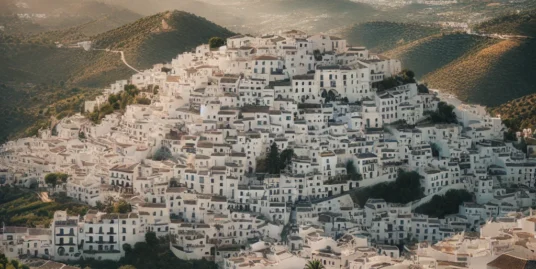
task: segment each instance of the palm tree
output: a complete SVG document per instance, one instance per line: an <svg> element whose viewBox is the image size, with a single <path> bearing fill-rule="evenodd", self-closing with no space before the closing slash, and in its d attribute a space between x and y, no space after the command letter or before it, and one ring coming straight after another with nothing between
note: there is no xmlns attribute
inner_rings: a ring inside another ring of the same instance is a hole
<svg viewBox="0 0 536 269"><path fill-rule="evenodd" d="M309 262L305 265L304 269L325 269L325 268L322 263L318 260L310 260L312 261L307 261Z"/></svg>

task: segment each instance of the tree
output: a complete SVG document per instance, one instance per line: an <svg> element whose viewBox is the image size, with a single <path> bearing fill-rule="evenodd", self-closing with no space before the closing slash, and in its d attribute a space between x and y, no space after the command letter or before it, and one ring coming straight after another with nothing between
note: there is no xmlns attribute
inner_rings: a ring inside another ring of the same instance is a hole
<svg viewBox="0 0 536 269"><path fill-rule="evenodd" d="M414 78L415 77L415 73L411 70L405 69L401 71L401 77L403 84L414 83L416 82Z"/></svg>
<svg viewBox="0 0 536 269"><path fill-rule="evenodd" d="M11 263L14 268L19 268L19 262L17 260L13 259L12 258Z"/></svg>
<svg viewBox="0 0 536 269"><path fill-rule="evenodd" d="M398 87L398 81L393 77L386 77L388 78L384 78L381 82L378 83L378 90L384 90L396 87L397 85Z"/></svg>
<svg viewBox="0 0 536 269"><path fill-rule="evenodd" d="M280 170L279 150L277 145L274 141L271 146L266 159L266 169L269 174L279 174Z"/></svg>
<svg viewBox="0 0 536 269"><path fill-rule="evenodd" d="M63 183L66 183L69 176L68 174L62 173L56 173L58 180Z"/></svg>
<svg viewBox="0 0 536 269"><path fill-rule="evenodd" d="M79 132L79 139L86 139L86 137L84 132Z"/></svg>
<svg viewBox="0 0 536 269"><path fill-rule="evenodd" d="M137 95L139 92L138 88L134 85L130 84L124 86L124 90L128 95L133 96Z"/></svg>
<svg viewBox="0 0 536 269"><path fill-rule="evenodd" d="M429 90L426 84L419 84L417 87L419 93L429 93Z"/></svg>
<svg viewBox="0 0 536 269"><path fill-rule="evenodd" d="M527 144L524 137L521 138L519 143L514 143L514 146L518 149L522 151L522 152L526 154L527 152Z"/></svg>
<svg viewBox="0 0 536 269"><path fill-rule="evenodd" d="M156 247L158 245L159 241L155 233L153 232L147 232L145 236L145 240L148 246L151 247Z"/></svg>
<svg viewBox="0 0 536 269"><path fill-rule="evenodd" d="M326 102L333 101L337 100L336 99L336 94L333 92L335 91L329 90L327 96Z"/></svg>
<svg viewBox="0 0 536 269"><path fill-rule="evenodd" d="M517 137L515 132L513 130L509 130L503 133L503 140L506 142L513 141L517 141Z"/></svg>
<svg viewBox="0 0 536 269"><path fill-rule="evenodd" d="M369 198L380 198L389 203L407 203L422 198L424 194L420 184L421 177L416 171L407 172L400 170L396 179L395 182L381 183L365 188L359 189L351 194L360 206L364 206Z"/></svg>
<svg viewBox="0 0 536 269"><path fill-rule="evenodd" d="M162 146L161 148L157 150L153 156L153 160L159 161L163 161L168 160L173 158L173 156L169 148Z"/></svg>
<svg viewBox="0 0 536 269"><path fill-rule="evenodd" d="M220 47L225 45L225 40L223 38L219 37L211 37L209 40L209 45L211 49L219 48Z"/></svg>
<svg viewBox="0 0 536 269"><path fill-rule="evenodd" d="M325 269L324 265L322 264L320 260L311 260L305 265L304 269Z"/></svg>
<svg viewBox="0 0 536 269"><path fill-rule="evenodd" d="M106 207L107 206L100 201L97 201L96 204L96 206L95 206L97 210L102 211L104 211Z"/></svg>
<svg viewBox="0 0 536 269"><path fill-rule="evenodd" d="M321 51L317 49L313 51L313 54L316 61L322 61L323 57L321 52L319 52Z"/></svg>
<svg viewBox="0 0 536 269"><path fill-rule="evenodd" d="M151 100L148 98L144 97L140 97L136 99L136 103L139 104L145 105L149 105L151 104Z"/></svg>
<svg viewBox="0 0 536 269"><path fill-rule="evenodd" d="M415 209L415 212L428 215L431 217L444 218L445 215L453 214L458 213L459 207L463 202L467 202L472 201L473 197L471 193L464 189L451 189L446 192L445 195L434 195L430 201L426 203L421 205Z"/></svg>
<svg viewBox="0 0 536 269"><path fill-rule="evenodd" d="M347 161L346 165L347 175L349 175L350 180L355 180L355 181L363 179L362 178L362 177L357 170L357 169L355 166L354 161L350 159L350 160Z"/></svg>
<svg viewBox="0 0 536 269"><path fill-rule="evenodd" d="M292 163L292 159L294 155L294 150L292 149L286 148L288 149L283 150L280 155L280 170L282 170L284 169Z"/></svg>
<svg viewBox="0 0 536 269"><path fill-rule="evenodd" d="M8 262L8 258L2 253L0 253L0 265L5 266Z"/></svg>
<svg viewBox="0 0 536 269"><path fill-rule="evenodd" d="M439 157L440 155L440 147L435 143L431 143L432 156L435 157Z"/></svg>
<svg viewBox="0 0 536 269"><path fill-rule="evenodd" d="M127 213L131 211L131 205L127 202L125 200L121 200L116 203L115 204L113 210L114 213Z"/></svg>
<svg viewBox="0 0 536 269"><path fill-rule="evenodd" d="M56 174L57 173L50 173L45 176L45 183L48 185L52 185L53 189L55 189L57 184L58 184L58 178Z"/></svg>
<svg viewBox="0 0 536 269"><path fill-rule="evenodd" d="M133 249L131 245L127 243L124 243L122 247L125 252L125 253L129 253L133 251Z"/></svg>
<svg viewBox="0 0 536 269"><path fill-rule="evenodd" d="M446 103L447 102L439 102L438 105L437 110L431 114L431 118L432 122L437 123L458 123L457 117L454 111L455 107Z"/></svg>

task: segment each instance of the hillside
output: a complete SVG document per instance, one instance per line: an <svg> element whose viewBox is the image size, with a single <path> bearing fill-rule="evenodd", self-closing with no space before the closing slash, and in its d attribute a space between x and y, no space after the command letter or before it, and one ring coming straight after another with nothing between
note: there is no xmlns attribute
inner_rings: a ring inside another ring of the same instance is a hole
<svg viewBox="0 0 536 269"><path fill-rule="evenodd" d="M53 201L49 203L45 203L38 199L36 193L29 190L8 187L0 187L0 221L7 226L18 226L35 227L41 225L48 226L53 219L53 215L56 210L66 210L71 214L85 214L88 208L88 206L73 201L66 197L58 197L57 201Z"/></svg>
<svg viewBox="0 0 536 269"><path fill-rule="evenodd" d="M495 33L499 34L520 35L536 37L536 9L532 9L524 12L519 13L514 13L507 15L491 19L476 26L475 30L482 33Z"/></svg>
<svg viewBox="0 0 536 269"><path fill-rule="evenodd" d="M197 14L226 27L236 32L260 34L269 33L276 33L281 30L297 29L312 33L325 32L330 32L338 28L342 28L355 23L373 20L381 16L383 12L367 4L346 0L250 0L246 1L228 0L215 1L199 0L103 0L107 3L131 9L141 14L160 12L164 10L177 9Z"/></svg>
<svg viewBox="0 0 536 269"><path fill-rule="evenodd" d="M536 129L536 94L530 94L517 99L512 100L497 107L491 109L491 112L496 115L500 115L503 120L508 127L514 130L520 130L526 128Z"/></svg>
<svg viewBox="0 0 536 269"><path fill-rule="evenodd" d="M400 23L383 21L384 22L368 22L354 25L344 30L343 35L351 45L364 46L374 52L382 52L396 48L410 43L417 40L433 35L439 34L441 29L438 27L428 26L424 26L417 24Z"/></svg>
<svg viewBox="0 0 536 269"><path fill-rule="evenodd" d="M536 67L536 40L503 40L501 41L460 58L436 71L427 75L423 78L431 87L449 90L464 100L490 106L494 106L536 91L536 84L534 80L534 71Z"/></svg>
<svg viewBox="0 0 536 269"><path fill-rule="evenodd" d="M415 73L422 76L435 71L465 55L496 42L494 39L457 33L451 34L439 34L423 38L398 47L392 50L383 53L383 55L401 60L404 67L415 71Z"/></svg>
<svg viewBox="0 0 536 269"><path fill-rule="evenodd" d="M56 48L54 41L70 42L76 40L93 40L96 48L107 48L124 50L129 63L139 68L148 68L154 64L169 61L179 53L189 50L202 43L206 43L211 36L229 37L233 33L204 19L188 13L175 11L153 15L93 37L88 37L78 31L82 26L61 30L42 33L29 37L16 37L0 34L0 92L4 94L0 98L0 125L4 127L0 131L0 142L10 137L35 134L37 129L29 126L46 125L52 117L61 117L78 112L84 99L89 99L103 87L119 79L125 79L132 75L133 71L124 65L119 54L100 50L85 51L77 48Z"/></svg>
<svg viewBox="0 0 536 269"><path fill-rule="evenodd" d="M21 24L28 27L18 27L18 31L9 31L8 34L33 34L37 32L41 32L57 30L63 30L80 25L87 24L83 30L85 35L93 35L104 32L134 21L142 17L142 16L128 9L119 7L93 0L49 0L45 1L35 0L27 0L18 7L10 0L1 0L0 7L0 25L7 24L11 30L13 24ZM29 16L20 19L14 14L25 14ZM38 18L31 14L41 14Z"/></svg>
<svg viewBox="0 0 536 269"><path fill-rule="evenodd" d="M173 11L156 14L99 35L94 37L94 43L96 48L107 48L115 50L123 50L129 63L140 68L147 68L156 63L164 62L168 62L179 53L195 48L199 44L206 43L210 37L217 36L225 38L235 34L201 17L196 16L192 14L180 11Z"/></svg>

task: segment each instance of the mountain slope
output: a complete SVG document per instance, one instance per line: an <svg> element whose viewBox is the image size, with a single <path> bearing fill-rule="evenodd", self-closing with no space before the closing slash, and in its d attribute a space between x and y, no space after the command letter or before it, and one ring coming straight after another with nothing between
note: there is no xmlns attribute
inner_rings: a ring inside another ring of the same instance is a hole
<svg viewBox="0 0 536 269"><path fill-rule="evenodd" d="M116 50L123 50L129 63L140 68L147 68L156 63L169 61L179 53L195 48L199 44L206 43L208 39L214 36L218 36L224 38L234 35L234 33L207 20L189 13L178 11L160 13L141 19L133 23L128 24L108 32L95 36L94 41L95 47L100 48L106 48Z"/></svg>
<svg viewBox="0 0 536 269"><path fill-rule="evenodd" d="M84 27L79 29L84 35L93 35L104 32L134 21L142 17L142 16L127 9L107 4L93 0L49 0L45 1L35 0L28 0L18 3L20 7L18 7L9 0L0 0L0 25L4 25L7 30L4 33L20 36L42 32L58 30L63 30L74 27L84 25ZM41 14L43 17L33 17L31 16L19 19L16 14Z"/></svg>
<svg viewBox="0 0 536 269"><path fill-rule="evenodd" d="M420 39L386 52L383 55L401 60L404 67L413 70L417 74L422 76L435 71L465 55L496 42L496 40L489 38L457 33L452 34L440 34L427 37Z"/></svg>
<svg viewBox="0 0 536 269"><path fill-rule="evenodd" d="M536 38L521 38L507 40L495 39L493 43L473 49L473 53L468 53L440 69L425 75L423 80L429 83L431 87L445 89L457 95L463 100L493 106L536 92L536 83L534 79L534 70L536 70ZM536 36L535 10L497 18L484 23L476 27L477 32L491 34L516 35Z"/></svg>
<svg viewBox="0 0 536 269"><path fill-rule="evenodd" d="M534 81L534 71L536 67L534 60L536 56L535 41L504 40L499 42L460 59L430 74L426 75L423 79L432 87L443 89L447 89L455 94L463 100L482 104L492 106L500 104L505 101L511 100L536 91L536 84Z"/></svg>
<svg viewBox="0 0 536 269"><path fill-rule="evenodd" d="M424 26L417 24L413 24L390 22L385 21L383 22L368 22L354 25L344 30L343 35L348 41L352 45L364 46L374 52L383 52L412 42L426 37L440 33L440 27Z"/></svg>
<svg viewBox="0 0 536 269"><path fill-rule="evenodd" d="M248 33L276 33L281 30L297 29L313 33L326 32L356 23L375 19L383 13L369 5L348 0L250 0L246 1L238 0L221 0L217 1L197 0L103 0L107 3L131 9L142 14L158 12L164 10L177 9L197 14L237 32Z"/></svg>
<svg viewBox="0 0 536 269"><path fill-rule="evenodd" d="M536 129L536 94L530 94L517 99L512 100L490 110L495 115L500 115L507 127L511 128L513 130L521 130L527 128Z"/></svg>
<svg viewBox="0 0 536 269"><path fill-rule="evenodd" d="M491 19L476 26L475 30L479 32L486 33L508 34L511 35L522 35L527 36L536 37L536 9L532 9L524 12L511 14Z"/></svg>
<svg viewBox="0 0 536 269"><path fill-rule="evenodd" d="M108 48L116 50L124 50L129 64L139 68L146 68L158 63L169 61L178 54L208 41L212 36L228 37L234 33L204 19L188 13L175 11L156 14L107 32L91 37L79 32L79 27L61 31L46 32L29 38L19 38L0 34L0 117L0 141L10 137L35 134L37 129L29 127L35 124L45 125L52 117L62 117L79 111L80 105L85 98L90 98L101 88L116 80L129 78L134 73L120 60L120 54L101 50L86 51L78 48L57 48L54 42L59 40L66 43L79 39L93 40L96 48Z"/></svg>

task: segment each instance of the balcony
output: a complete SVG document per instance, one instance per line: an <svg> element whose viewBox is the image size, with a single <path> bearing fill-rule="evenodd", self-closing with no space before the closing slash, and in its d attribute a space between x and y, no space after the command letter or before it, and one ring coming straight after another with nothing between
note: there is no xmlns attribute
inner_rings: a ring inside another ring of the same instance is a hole
<svg viewBox="0 0 536 269"><path fill-rule="evenodd" d="M74 246L77 245L73 242L58 242L54 245L61 246Z"/></svg>
<svg viewBox="0 0 536 269"><path fill-rule="evenodd" d="M70 233L57 233L56 236L75 236L74 232Z"/></svg>
<svg viewBox="0 0 536 269"><path fill-rule="evenodd" d="M92 243L101 244L115 244L118 242L116 241L110 241L98 240L100 241L95 241Z"/></svg>
<svg viewBox="0 0 536 269"><path fill-rule="evenodd" d="M114 249L110 250L86 250L85 249L84 254L115 254L120 253L120 250L117 250Z"/></svg>

